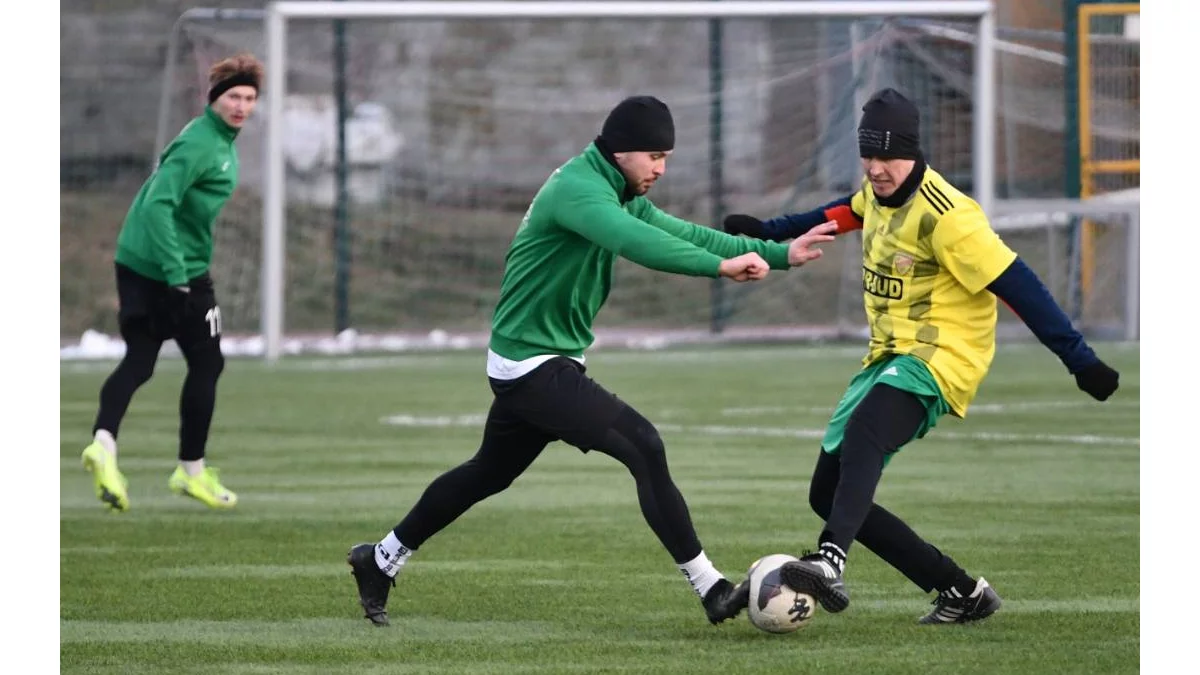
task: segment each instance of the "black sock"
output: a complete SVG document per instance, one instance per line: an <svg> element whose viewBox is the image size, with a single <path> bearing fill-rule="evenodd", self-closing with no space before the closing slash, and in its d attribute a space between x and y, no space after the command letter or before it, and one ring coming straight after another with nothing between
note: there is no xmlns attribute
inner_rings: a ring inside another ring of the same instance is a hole
<svg viewBox="0 0 1200 675"><path fill-rule="evenodd" d="M951 583L944 588L937 588L941 592L949 591L952 587L956 591L963 597L968 597L975 589L977 581L968 575L960 568L956 573Z"/></svg>
<svg viewBox="0 0 1200 675"><path fill-rule="evenodd" d="M92 430L93 436L98 429L108 430L114 438L118 437L120 426L135 393L153 374L162 342L150 334L152 330L143 323L132 321L122 325L122 336L126 344L126 352L121 361L105 382L100 391L100 404Z"/></svg>
<svg viewBox="0 0 1200 675"><path fill-rule="evenodd" d="M182 461L196 461L204 458L207 441L215 407L217 382L224 368L224 359L217 342L189 345L184 354L187 364L187 370L180 396L180 441L178 457Z"/></svg>

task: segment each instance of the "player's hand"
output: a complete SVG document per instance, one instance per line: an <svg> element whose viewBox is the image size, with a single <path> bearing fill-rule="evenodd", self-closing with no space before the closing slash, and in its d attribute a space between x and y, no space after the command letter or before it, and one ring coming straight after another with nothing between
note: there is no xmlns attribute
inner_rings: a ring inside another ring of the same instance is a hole
<svg viewBox="0 0 1200 675"><path fill-rule="evenodd" d="M1110 367L1102 361L1097 361L1082 369L1075 374L1077 385L1080 389L1099 401L1103 401L1107 399L1118 389L1119 373Z"/></svg>
<svg viewBox="0 0 1200 675"><path fill-rule="evenodd" d="M733 214L726 217L723 222L724 232L735 235L743 234L758 239L767 239L764 227L762 221L752 216L743 214Z"/></svg>
<svg viewBox="0 0 1200 675"><path fill-rule="evenodd" d="M168 297L170 304L170 313L176 325L180 325L186 318L190 312L191 306L191 290L188 285L170 286Z"/></svg>
<svg viewBox="0 0 1200 675"><path fill-rule="evenodd" d="M796 267L821 257L824 252L819 248L814 248L818 244L833 241L838 227L837 221L829 221L813 228L790 243L788 251L788 261L791 266Z"/></svg>
<svg viewBox="0 0 1200 675"><path fill-rule="evenodd" d="M722 261L718 271L720 276L739 282L764 279L770 270L769 265L758 253L750 252L734 258L727 259Z"/></svg>

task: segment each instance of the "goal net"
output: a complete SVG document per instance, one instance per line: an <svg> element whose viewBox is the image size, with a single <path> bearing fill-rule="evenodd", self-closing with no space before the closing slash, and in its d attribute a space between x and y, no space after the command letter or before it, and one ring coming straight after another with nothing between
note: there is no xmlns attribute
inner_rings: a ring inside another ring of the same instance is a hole
<svg viewBox="0 0 1200 675"><path fill-rule="evenodd" d="M361 16L335 21L339 7L422 3L333 3L322 18L286 19L286 96L278 101L279 120L270 115L273 90L267 86L256 117L240 135L241 186L218 222L214 270L229 335L267 336L267 355L310 349L389 348L428 344L473 345L485 341L508 244L531 198L551 171L594 139L609 108L626 95L648 93L667 101L676 121L676 149L650 198L664 210L698 223L718 226L722 213L745 212L764 217L817 205L852 191L861 177L854 131L863 101L878 88L894 85L921 108L923 145L932 166L979 199L978 124L996 104L979 98L980 20L970 12L984 3L782 3L778 5L957 7L958 17L911 14L770 16L747 18L456 18ZM829 245L824 261L753 284L730 284L662 274L619 260L611 296L596 322L601 342L661 343L688 339L859 336L864 328L857 236ZM262 25L254 21L188 25L170 114L175 130L202 104L208 64L239 49L249 49L273 65ZM282 275L264 267L264 216L264 199L277 200L282 240ZM1013 248L1044 249L1045 223L1005 233ZM264 147L275 124L282 191L272 191ZM281 319L273 339L271 311Z"/></svg>

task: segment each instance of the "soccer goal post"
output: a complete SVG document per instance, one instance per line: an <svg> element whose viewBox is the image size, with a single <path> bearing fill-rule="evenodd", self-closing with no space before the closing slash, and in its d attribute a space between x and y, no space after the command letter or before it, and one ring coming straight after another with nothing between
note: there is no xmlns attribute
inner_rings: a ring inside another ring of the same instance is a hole
<svg viewBox="0 0 1200 675"><path fill-rule="evenodd" d="M539 1L387 2L340 1L289 1L268 3L265 18L265 51L267 71L264 96L266 124L262 185L261 326L265 359L273 362L283 354L284 330L287 205L285 104L289 94L289 27L299 21L366 20L373 22L462 21L622 20L643 22L667 20L878 19L940 19L974 23L976 37L971 57L970 102L971 127L969 164L974 197L987 210L994 201L996 99L994 70L995 20L992 0L866 0L790 2L774 0L752 1L640 1L617 0L585 2ZM629 67L649 69L661 67L657 62L641 62ZM584 90L578 84L565 98ZM503 258L503 250L493 252L496 258ZM614 57L613 70L620 65Z"/></svg>

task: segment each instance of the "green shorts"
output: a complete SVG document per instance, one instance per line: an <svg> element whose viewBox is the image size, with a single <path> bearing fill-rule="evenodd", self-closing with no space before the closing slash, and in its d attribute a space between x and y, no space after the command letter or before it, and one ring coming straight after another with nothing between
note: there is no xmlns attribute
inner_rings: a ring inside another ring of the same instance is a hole
<svg viewBox="0 0 1200 675"><path fill-rule="evenodd" d="M925 417L912 440L924 437L936 424L938 419L950 410L935 379L925 363L912 355L890 355L877 360L855 375L829 421L822 442L822 449L829 454L839 454L846 426L854 410L877 382L914 394L925 406ZM885 458L886 465L895 453L890 453Z"/></svg>

